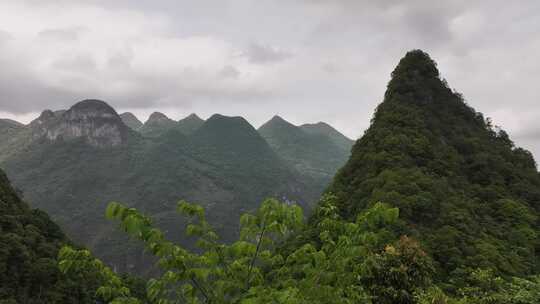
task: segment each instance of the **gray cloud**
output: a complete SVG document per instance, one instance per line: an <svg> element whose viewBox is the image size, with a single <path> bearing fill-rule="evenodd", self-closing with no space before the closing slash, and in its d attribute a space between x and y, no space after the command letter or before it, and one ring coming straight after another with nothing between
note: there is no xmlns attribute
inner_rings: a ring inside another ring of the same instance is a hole
<svg viewBox="0 0 540 304"><path fill-rule="evenodd" d="M265 64L278 62L283 61L292 57L291 53L277 48L269 45L265 45L258 43L251 43L243 55L247 57L248 61L255 64Z"/></svg>
<svg viewBox="0 0 540 304"><path fill-rule="evenodd" d="M91 72L96 69L97 65L96 61L91 55L87 54L79 54L72 57L61 58L57 60L52 63L52 67L56 69L67 70L72 70L80 72L87 72L85 73Z"/></svg>
<svg viewBox="0 0 540 304"><path fill-rule="evenodd" d="M46 40L52 40L69 42L73 42L78 40L80 33L84 31L84 28L80 27L72 27L69 28L46 29L37 33L38 38Z"/></svg>
<svg viewBox="0 0 540 304"><path fill-rule="evenodd" d="M539 121L540 107L537 85L540 81L540 2L534 0L494 1L356 0L231 0L227 1L147 0L5 0L0 3L0 63L4 72L0 75L0 112L8 112L15 118L47 108L64 108L80 99L92 97L105 99L120 109L131 109L143 114L157 110L181 117L193 111L206 116L216 112L245 116L257 126L277 113L296 123L327 121L351 137L358 137L368 125L374 109L381 100L391 71L407 50L418 48L426 50L438 61L441 72L451 86L463 93L470 105L483 112L508 131L517 144L530 148L540 155Z"/></svg>
<svg viewBox="0 0 540 304"><path fill-rule="evenodd" d="M8 41L12 39L13 39L13 37L10 33L6 31L0 30L0 44Z"/></svg>
<svg viewBox="0 0 540 304"><path fill-rule="evenodd" d="M224 66L218 73L218 75L219 77L227 79L227 78L231 79L235 79L239 77L240 75L240 71L236 68L230 65L226 65L228 66Z"/></svg>

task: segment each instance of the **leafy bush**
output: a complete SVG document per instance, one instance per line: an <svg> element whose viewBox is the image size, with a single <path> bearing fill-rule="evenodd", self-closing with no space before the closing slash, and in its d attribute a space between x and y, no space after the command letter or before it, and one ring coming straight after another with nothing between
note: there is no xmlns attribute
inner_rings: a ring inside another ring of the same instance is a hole
<svg viewBox="0 0 540 304"><path fill-rule="evenodd" d="M331 196L327 196L318 211L325 218L318 223L319 235L317 243L306 243L288 252L284 248L285 243L307 227L302 211L298 206L284 203L271 199L265 200L256 213L243 215L240 220L241 231L239 240L229 245L220 243L217 235L206 220L204 208L183 201L178 204L178 211L190 219L186 229L188 235L197 237L198 252L193 252L166 240L162 232L152 226L151 220L134 209L115 202L108 205L106 214L108 218L118 220L121 228L133 237L143 242L147 250L157 257L163 274L159 277L148 281L147 288L148 300L152 303L368 303L385 299L400 299L401 303L413 303L414 293L429 285L432 268L430 260L417 242L407 237L397 238L387 227L393 225L398 219L398 210L380 202L357 217L355 222L344 221L337 213ZM139 303L115 273L90 255L88 251L64 247L60 253L60 269L67 274L99 274L102 284L97 293L100 299L114 303Z"/></svg>

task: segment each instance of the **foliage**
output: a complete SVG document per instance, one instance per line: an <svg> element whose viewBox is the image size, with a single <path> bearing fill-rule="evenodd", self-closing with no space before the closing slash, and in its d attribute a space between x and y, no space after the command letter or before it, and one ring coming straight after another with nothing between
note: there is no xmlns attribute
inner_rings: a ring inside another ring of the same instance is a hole
<svg viewBox="0 0 540 304"><path fill-rule="evenodd" d="M58 266L61 272L84 279L92 277L103 285L96 289L95 295L96 299L107 303L111 302L117 304L123 303L128 304L135 303L139 303L139 299L132 297L130 289L126 287L124 281L109 268L105 266L102 262L97 259L93 258L88 250L76 250L68 246L64 246L59 252L58 256L59 260Z"/></svg>
<svg viewBox="0 0 540 304"><path fill-rule="evenodd" d="M324 187L328 184L335 173L346 161L349 156L353 142L329 126L323 123L308 125L296 126L286 121L279 116L275 116L269 121L261 126L258 131L276 153L290 165L307 176L314 178L322 183Z"/></svg>
<svg viewBox="0 0 540 304"><path fill-rule="evenodd" d="M454 291L465 283L466 274L473 268L493 269L496 274L506 277L531 275L538 272L540 264L536 249L540 248L538 218L540 210L540 176L530 153L514 146L507 134L465 103L461 95L451 90L440 76L435 63L426 53L416 50L408 53L394 70L382 103L378 106L370 127L354 146L350 160L338 173L328 190L336 195L336 203L342 216L351 219L377 201L390 202L400 209L403 222L399 232L419 239L427 251L434 259L440 281L454 280L446 286Z"/></svg>
<svg viewBox="0 0 540 304"><path fill-rule="evenodd" d="M7 179L4 173L0 171L0 303L59 303L94 303L93 294L99 283L90 276L85 280L67 277L58 270L56 257L60 247L64 244L70 244L68 240L57 225L49 219L46 213L39 210L32 210L20 198Z"/></svg>
<svg viewBox="0 0 540 304"><path fill-rule="evenodd" d="M176 210L190 219L186 229L188 235L197 237L198 252L193 252L166 239L161 231L153 227L150 219L134 209L112 202L105 211L108 218L118 220L121 228L133 237L143 242L146 249L158 258L158 263L163 271L161 277L148 281L147 292L150 303L369 303L413 303L414 294L429 286L432 268L430 260L415 241L407 237L398 238L389 228L398 221L398 210L382 203L378 203L351 222L341 219L333 202L335 197L325 196L325 203L318 211L324 219L317 224L320 234L316 243L306 243L287 253L282 247L285 242L306 227L302 211L298 206L282 203L274 199L265 200L256 213L243 215L240 220L241 232L239 240L229 245L220 243L217 235L206 219L204 208L182 201ZM112 272L90 256L88 252L64 248L61 253L60 267L67 273L98 272L105 281L98 294L105 300L115 303L136 303L135 299L130 297L129 291Z"/></svg>

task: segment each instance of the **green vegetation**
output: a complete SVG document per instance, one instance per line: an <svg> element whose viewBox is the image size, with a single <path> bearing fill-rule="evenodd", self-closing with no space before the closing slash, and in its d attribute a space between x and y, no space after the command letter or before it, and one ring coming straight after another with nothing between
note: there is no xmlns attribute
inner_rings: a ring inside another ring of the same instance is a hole
<svg viewBox="0 0 540 304"><path fill-rule="evenodd" d="M465 284L449 296L435 283L437 275L431 258L413 238L396 234L400 227L399 210L381 202L360 213L353 222L341 218L333 195L326 195L322 199L316 214L320 221L316 224L306 225L301 208L271 199L264 201L256 213L243 215L240 220L241 233L239 240L231 244L222 243L215 231L207 221L203 207L182 201L177 205L177 211L187 217L186 233L197 238L198 250L193 251L167 240L162 232L154 227L150 218L133 209L114 202L108 205L106 216L119 222L119 226L133 238L143 242L147 251L157 257L163 275L148 281L145 295L139 290L135 290L86 250L75 250L66 245L59 253L59 268L67 275L96 276L101 284L95 296L106 303L246 303L310 303L447 304L532 304L540 301L540 277L504 279L495 275L491 269L475 269L468 272ZM300 231L309 230L315 236L306 243Z"/></svg>
<svg viewBox="0 0 540 304"><path fill-rule="evenodd" d="M120 221L120 227L134 238L144 242L146 249L157 257L163 272L162 277L148 281L147 295L151 303L368 303L372 300L381 303L412 303L416 293L424 290L429 285L432 268L430 259L419 247L417 242L407 237L396 238L390 229L398 218L398 209L379 204L359 215L354 223L342 220L336 212L332 197L326 197L318 212L326 218L317 226L320 232L316 243L306 243L291 250L283 247L290 238L294 238L306 226L302 212L298 206L281 203L272 199L265 201L256 213L243 215L240 220L241 228L240 239L229 245L220 242L216 233L206 220L204 208L181 201L178 205L178 211L190 218L186 231L188 235L197 237L199 251L193 252L167 240L162 232L152 226L149 218L132 209L117 203L111 203L107 209L107 217ZM101 273L103 285L97 292L104 301L115 303L137 303L129 291L113 273L99 262L93 259L87 251L77 251L66 247L60 253L60 267L66 273Z"/></svg>
<svg viewBox="0 0 540 304"><path fill-rule="evenodd" d="M322 122L311 124L304 124L299 127L307 133L313 134L320 135L324 136L332 141L337 146L344 151L350 152L351 148L354 143L355 142L342 134L331 126L326 123Z"/></svg>
<svg viewBox="0 0 540 304"><path fill-rule="evenodd" d="M175 129L181 132L186 135L189 135L193 133L201 127L202 127L205 121L199 117L195 114L190 114L190 115L178 121L176 127L175 125Z"/></svg>
<svg viewBox="0 0 540 304"><path fill-rule="evenodd" d="M241 213L256 209L254 203L269 197L277 197L297 202L306 208L309 202L315 202L324 188L304 180L274 153L267 143L248 122L241 118L215 115L189 136L174 128L155 138L146 138L130 129L125 143L112 147L91 147L82 140L36 141L1 164L15 184L24 191L26 199L35 207L46 211L75 242L86 246L103 261L119 270L145 274L152 271L152 262L134 242L130 242L109 223L103 217L101 212L109 201L129 201L131 206L151 215L156 219L156 225L165 232L170 239L185 244L194 243L175 229L184 223L175 216L171 203L181 199L200 202L208 209L208 216L225 240L232 241L237 238L238 226L236 219Z"/></svg>
<svg viewBox="0 0 540 304"><path fill-rule="evenodd" d="M452 91L440 77L434 61L424 52L418 50L407 53L393 72L383 103L378 106L371 126L353 148L351 159L338 173L328 191L335 194L340 212L344 217L352 218L378 201L385 201L400 209L404 222L400 232L417 238L433 258L439 275L438 280L449 283L448 289L456 289L463 285L472 268L480 267L493 269L495 275L505 276L538 274L539 266L537 251L540 247L539 238L538 213L540 209L540 176L530 153L515 146L504 131L494 126L479 113L465 104L461 95Z"/></svg>
<svg viewBox="0 0 540 304"><path fill-rule="evenodd" d="M127 126L133 130L139 130L143 125L143 123L133 114L129 112L126 112L119 115L123 123Z"/></svg>
<svg viewBox="0 0 540 304"><path fill-rule="evenodd" d="M32 140L31 134L30 130L23 125L19 123L6 119L0 119L0 162L1 162L13 155L15 155L23 150Z"/></svg>
<svg viewBox="0 0 540 304"><path fill-rule="evenodd" d="M298 127L286 121L282 118L275 115L272 119L260 127L258 131L277 154L291 166L308 177L316 179L321 185L321 187L326 187L335 173L348 159L353 142L328 125L323 123L304 125Z"/></svg>
<svg viewBox="0 0 540 304"><path fill-rule="evenodd" d="M146 137L157 137L161 135L174 128L177 123L162 113L158 112L155 112L150 115L148 120L137 130Z"/></svg>
<svg viewBox="0 0 540 304"><path fill-rule="evenodd" d="M93 295L97 287L97 283L90 274L85 281L69 278L61 273L57 267L56 257L61 246L69 242L58 226L50 220L46 213L39 210L31 209L21 200L15 190L10 184L4 173L0 171L0 303L67 303L93 303Z"/></svg>
<svg viewBox="0 0 540 304"><path fill-rule="evenodd" d="M44 303L67 304L77 303L86 304L96 304L96 292L102 282L97 271L81 271L75 274L65 274L60 271L57 258L62 246L74 246L71 242L45 212L37 209L30 209L11 185L4 173L0 170L0 304L40 304ZM142 279L129 275L120 275L119 279L122 285L141 292L135 294L141 299L145 299L145 283Z"/></svg>

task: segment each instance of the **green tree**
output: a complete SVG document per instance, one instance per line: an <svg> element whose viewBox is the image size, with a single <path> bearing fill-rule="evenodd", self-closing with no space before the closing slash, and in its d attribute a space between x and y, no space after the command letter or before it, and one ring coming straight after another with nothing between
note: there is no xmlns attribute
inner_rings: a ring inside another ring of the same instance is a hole
<svg viewBox="0 0 540 304"><path fill-rule="evenodd" d="M300 244L291 250L283 245L300 235L300 231L307 228L302 211L299 207L271 199L265 200L256 213L243 215L240 220L240 240L228 245L219 242L219 238L206 219L204 208L183 201L178 204L178 211L189 218L186 234L197 237L198 252L192 252L165 239L163 233L152 226L151 220L134 209L115 203L109 204L106 214L108 218L118 220L121 228L133 237L142 241L148 251L155 255L163 272L161 276L150 280L147 285L147 295L150 303L352 303L370 303L383 297L375 285L393 287L396 293L409 295L424 289L430 281L430 261L414 240L406 237L397 240L397 235L390 229L398 220L398 210L380 202L359 215L355 221L348 221L341 218L331 195L326 195L318 211L320 220L317 224L318 234L317 242ZM99 273L102 284L97 293L102 300L113 303L139 303L121 279L85 250L75 250L68 247L61 250L60 265L63 272L70 274ZM383 277L383 273L392 273L397 278L388 280ZM392 301L384 303L413 303Z"/></svg>

